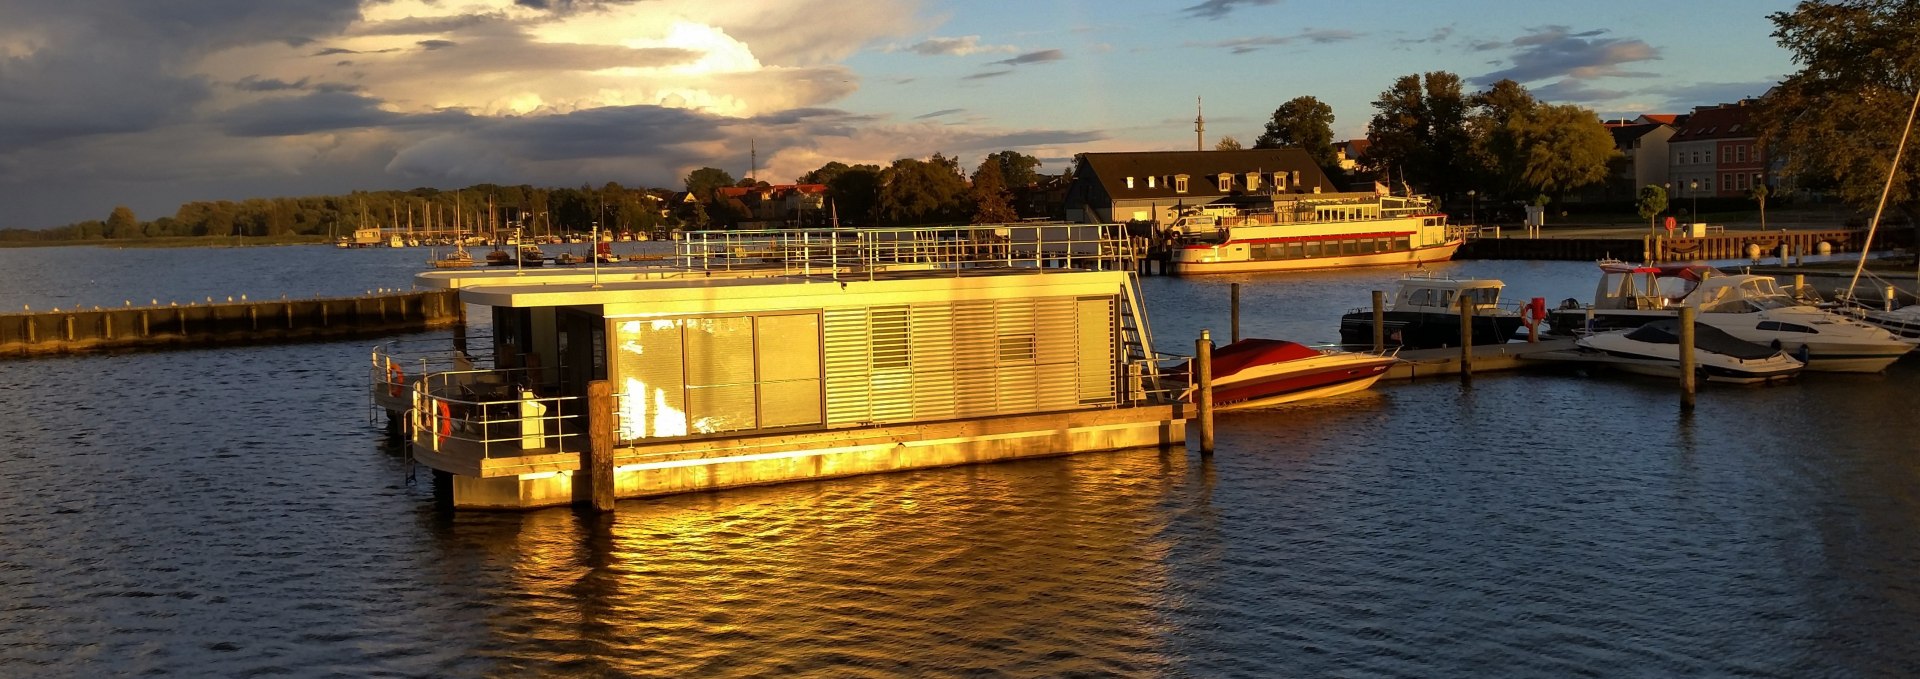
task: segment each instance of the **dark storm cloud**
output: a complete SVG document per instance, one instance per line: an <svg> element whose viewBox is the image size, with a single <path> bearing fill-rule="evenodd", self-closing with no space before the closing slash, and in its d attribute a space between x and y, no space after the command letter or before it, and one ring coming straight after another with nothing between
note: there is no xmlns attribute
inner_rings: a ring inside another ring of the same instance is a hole
<svg viewBox="0 0 1920 679"><path fill-rule="evenodd" d="M1065 58L1064 52L1058 49L1050 49L1025 53L1008 59L996 61L989 63L997 65L1016 66L1030 64L1051 62L1061 60Z"/></svg>
<svg viewBox="0 0 1920 679"><path fill-rule="evenodd" d="M646 156L656 153L661 147L724 139L722 127L732 121L695 111L646 105L590 109L561 115L506 119L487 126L488 132L520 156L535 161Z"/></svg>
<svg viewBox="0 0 1920 679"><path fill-rule="evenodd" d="M245 137L289 136L336 130L382 126L398 122L404 116L378 109L379 100L359 95L340 92L317 92L306 95L270 99L234 109L215 117L214 121L229 135Z"/></svg>
<svg viewBox="0 0 1920 679"><path fill-rule="evenodd" d="M1604 29L1574 33L1566 26L1546 26L1508 43L1515 51L1508 59L1512 66L1472 79L1476 85L1489 85L1502 79L1510 79L1523 83L1552 78L1590 79L1602 77L1652 77L1650 73L1632 72L1621 69L1626 64L1660 59L1659 51L1643 41L1636 39L1606 38Z"/></svg>
<svg viewBox="0 0 1920 679"><path fill-rule="evenodd" d="M499 14L472 14L452 17L411 17L366 24L354 27L352 35L380 36L387 35L417 35L440 34L464 30L503 21L505 17Z"/></svg>
<svg viewBox="0 0 1920 679"><path fill-rule="evenodd" d="M288 90L304 90L308 82L307 77L291 83L275 78L260 78L256 76L246 76L233 84L234 88L242 91L257 92L266 92Z"/></svg>
<svg viewBox="0 0 1920 679"><path fill-rule="evenodd" d="M243 45L306 40L305 36L336 34L359 14L358 0L315 0L297 3L258 2L254 0L206 0L190 3L163 3L146 0L98 0L79 13L68 3L9 3L5 19L11 29L39 36L34 51L0 60L0 83L5 83L5 95L0 97L0 153L92 135L138 132L185 118L212 94L213 84L189 71L199 58L216 51Z"/></svg>
<svg viewBox="0 0 1920 679"><path fill-rule="evenodd" d="M1180 10L1190 17L1213 19L1221 19L1232 13L1240 6L1268 6L1278 4L1278 0L1207 0L1203 2Z"/></svg>

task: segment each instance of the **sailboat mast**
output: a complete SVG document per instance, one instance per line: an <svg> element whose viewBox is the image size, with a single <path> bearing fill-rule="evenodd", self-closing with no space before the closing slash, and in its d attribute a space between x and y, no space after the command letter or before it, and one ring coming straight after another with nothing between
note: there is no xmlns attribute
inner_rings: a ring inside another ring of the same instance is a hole
<svg viewBox="0 0 1920 679"><path fill-rule="evenodd" d="M1886 203L1914 122L1916 113L1920 113L1920 90L1917 90L1898 146L1890 166L1886 180L1861 251L1860 260L1856 267L1847 289L1847 297L1852 300L1854 290L1866 263L1873 237L1881 218ZM1917 267L1920 267L1920 259L1917 259Z"/></svg>

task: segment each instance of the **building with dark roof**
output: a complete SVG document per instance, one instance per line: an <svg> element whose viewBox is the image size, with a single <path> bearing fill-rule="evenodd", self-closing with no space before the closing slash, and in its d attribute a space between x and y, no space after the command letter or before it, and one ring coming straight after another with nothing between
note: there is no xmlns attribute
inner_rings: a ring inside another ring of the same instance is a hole
<svg viewBox="0 0 1920 679"><path fill-rule="evenodd" d="M1668 141L1670 161L1669 170L1673 198L1702 197L1739 197L1765 181L1766 162L1752 117L1758 100L1746 99L1738 103L1696 108L1692 114L1676 125L1676 131Z"/></svg>
<svg viewBox="0 0 1920 679"><path fill-rule="evenodd" d="M1065 203L1066 219L1079 222L1171 221L1179 208L1213 204L1228 204L1248 208L1272 208L1275 195L1335 192L1339 190L1306 151L1296 148L1219 151L1171 151L1080 154L1076 160L1073 183L1068 187Z"/></svg>
<svg viewBox="0 0 1920 679"><path fill-rule="evenodd" d="M1612 135L1616 149L1625 157L1619 176L1613 179L1626 187L1629 201L1642 186L1667 184L1670 180L1669 169L1668 142L1676 130L1671 121L1680 116L1649 114L1630 120L1607 121L1605 125Z"/></svg>

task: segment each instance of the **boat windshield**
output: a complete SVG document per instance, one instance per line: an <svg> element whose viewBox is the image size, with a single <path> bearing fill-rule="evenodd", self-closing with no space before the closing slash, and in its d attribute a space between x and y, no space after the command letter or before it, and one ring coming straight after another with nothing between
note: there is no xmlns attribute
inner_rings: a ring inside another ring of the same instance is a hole
<svg viewBox="0 0 1920 679"><path fill-rule="evenodd" d="M1710 290L1699 306L1701 312L1722 313L1744 313L1797 306L1797 302L1780 290L1772 278L1753 277L1734 285L1723 286Z"/></svg>

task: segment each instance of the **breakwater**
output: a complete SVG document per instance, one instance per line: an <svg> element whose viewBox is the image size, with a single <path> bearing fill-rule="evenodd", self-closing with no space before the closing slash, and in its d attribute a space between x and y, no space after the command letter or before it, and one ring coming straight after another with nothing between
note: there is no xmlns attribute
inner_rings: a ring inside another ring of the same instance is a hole
<svg viewBox="0 0 1920 679"><path fill-rule="evenodd" d="M0 314L0 359L129 349L176 348L332 339L408 332L452 325L464 320L464 310L454 290L418 292L380 293L348 297L191 303L184 305L54 310Z"/></svg>

